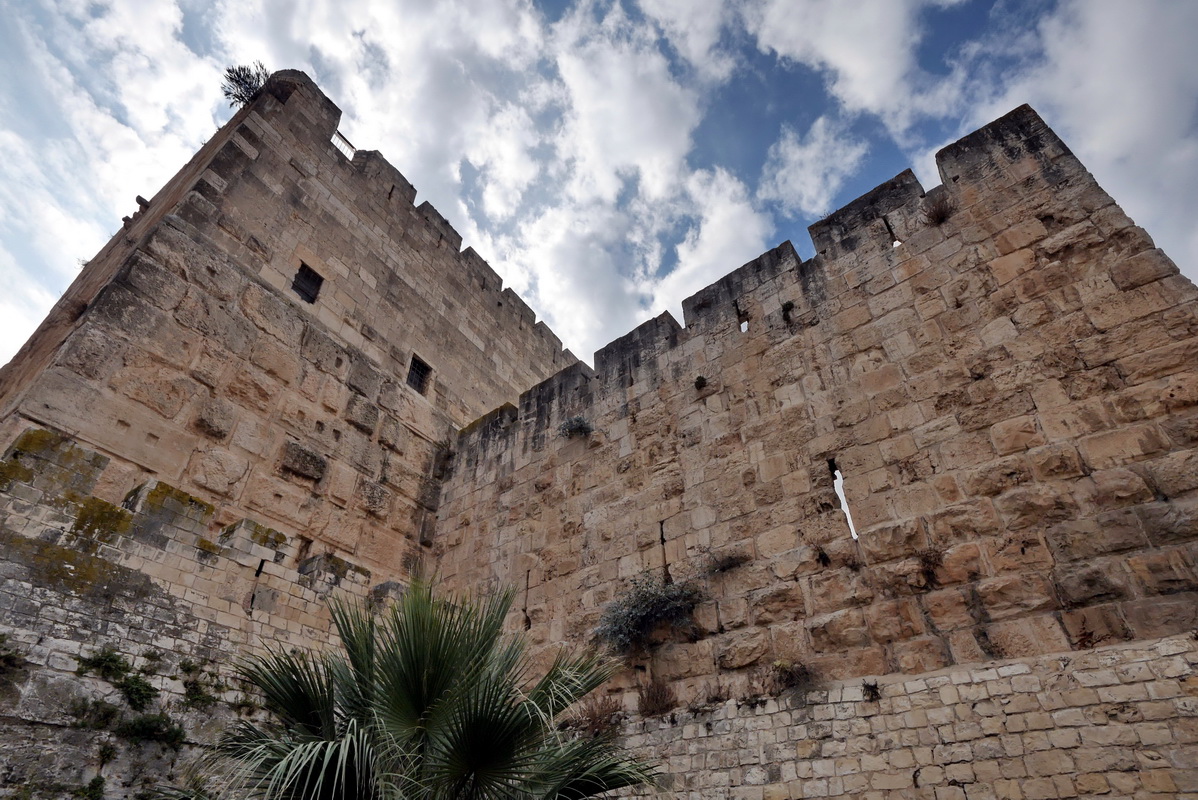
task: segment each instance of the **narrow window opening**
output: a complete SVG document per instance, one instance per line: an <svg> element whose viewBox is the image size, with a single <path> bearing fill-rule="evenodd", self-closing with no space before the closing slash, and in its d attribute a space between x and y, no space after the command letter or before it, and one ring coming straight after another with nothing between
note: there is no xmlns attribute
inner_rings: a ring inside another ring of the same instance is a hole
<svg viewBox="0 0 1198 800"><path fill-rule="evenodd" d="M407 385L423 395L427 389L432 370L430 366L415 355L413 355L411 361L406 381Z"/></svg>
<svg viewBox="0 0 1198 800"><path fill-rule="evenodd" d="M902 243L896 235L891 224L886 216L883 216L882 219L892 242L892 248L898 248Z"/></svg>
<svg viewBox="0 0 1198 800"><path fill-rule="evenodd" d="M260 577L264 569L265 563L266 563L265 559L261 559L255 574L255 577Z"/></svg>
<svg viewBox="0 0 1198 800"><path fill-rule="evenodd" d="M526 582L524 594L524 601L522 610L523 620L523 627L525 631L530 630L532 626L531 619L528 610L528 597L530 589L530 580L531 570L526 570Z"/></svg>
<svg viewBox="0 0 1198 800"><path fill-rule="evenodd" d="M668 585L673 583L666 554L666 540L664 530L664 521L659 521L659 539L663 561L663 583Z"/></svg>
<svg viewBox="0 0 1198 800"><path fill-rule="evenodd" d="M842 473L839 469L834 458L830 458L827 462L831 474L834 480L834 490L840 502L841 509L845 515L852 539L856 540L858 537L853 520L848 504L844 489L844 477Z"/></svg>
<svg viewBox="0 0 1198 800"><path fill-rule="evenodd" d="M293 279L292 288L302 300L310 304L315 302L324 281L323 277L302 262Z"/></svg>
<svg viewBox="0 0 1198 800"><path fill-rule="evenodd" d="M745 333L748 331L749 325L748 321L746 320L741 322L739 326L740 332Z"/></svg>

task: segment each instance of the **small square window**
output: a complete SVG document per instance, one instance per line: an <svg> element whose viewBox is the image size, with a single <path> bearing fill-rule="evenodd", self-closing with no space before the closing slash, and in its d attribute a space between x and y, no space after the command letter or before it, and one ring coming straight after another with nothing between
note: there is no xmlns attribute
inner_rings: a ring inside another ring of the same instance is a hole
<svg viewBox="0 0 1198 800"><path fill-rule="evenodd" d="M303 301L313 304L316 300L323 283L323 277L302 262L293 279L292 288Z"/></svg>
<svg viewBox="0 0 1198 800"><path fill-rule="evenodd" d="M423 395L428 387L428 382L432 372L431 367L415 355L413 355L411 361L407 378L407 385Z"/></svg>

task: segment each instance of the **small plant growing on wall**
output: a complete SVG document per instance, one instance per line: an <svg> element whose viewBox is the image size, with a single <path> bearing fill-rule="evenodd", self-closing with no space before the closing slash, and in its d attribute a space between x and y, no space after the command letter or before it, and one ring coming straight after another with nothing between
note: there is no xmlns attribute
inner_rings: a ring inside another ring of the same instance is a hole
<svg viewBox="0 0 1198 800"><path fill-rule="evenodd" d="M618 699L611 695L590 695L578 706L577 713L576 726L585 735L593 738L607 734L616 728L622 710Z"/></svg>
<svg viewBox="0 0 1198 800"><path fill-rule="evenodd" d="M677 701L675 693L669 684L654 680L638 688L638 711L643 717L660 716L670 712L676 707Z"/></svg>
<svg viewBox="0 0 1198 800"><path fill-rule="evenodd" d="M588 436L593 432L593 428L584 416L574 416L566 419L559 426L559 431L560 435L566 438L584 438Z"/></svg>
<svg viewBox="0 0 1198 800"><path fill-rule="evenodd" d="M941 194L924 203L923 216L927 224L935 226L941 225L949 219L955 210L952 200L946 194Z"/></svg>
<svg viewBox="0 0 1198 800"><path fill-rule="evenodd" d="M597 638L619 654L631 656L648 650L651 634L662 625L668 625L676 630L693 626L693 610L703 597L702 592L691 583L668 583L649 572L633 578L627 591L614 599L605 607L595 632Z"/></svg>
<svg viewBox="0 0 1198 800"><path fill-rule="evenodd" d="M743 551L727 551L722 553L707 553L703 569L704 573L710 576L730 571L751 561L751 557Z"/></svg>
<svg viewBox="0 0 1198 800"><path fill-rule="evenodd" d="M776 695L788 690L805 690L811 688L815 681L815 673L809 666L802 663L783 660L776 660L771 666L771 673Z"/></svg>

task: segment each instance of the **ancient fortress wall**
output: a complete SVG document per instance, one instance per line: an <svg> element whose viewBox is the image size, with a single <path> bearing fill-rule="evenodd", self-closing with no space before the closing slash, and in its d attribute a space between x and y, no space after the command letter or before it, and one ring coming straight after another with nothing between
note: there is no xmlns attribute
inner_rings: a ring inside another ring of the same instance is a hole
<svg viewBox="0 0 1198 800"><path fill-rule="evenodd" d="M144 667L176 708L188 689L181 662L228 670L237 654L269 645L311 645L328 641L325 598L331 590L384 596L396 590L427 551L450 440L462 425L576 360L473 250L460 251L460 237L377 152L344 153L333 144L340 113L303 73L280 73L86 266L56 310L0 377L0 631L28 666L0 724L0 783L56 778L69 784L97 765L98 732L74 729L70 708L89 698L118 698L106 682L75 676L76 658L113 646L137 668ZM292 285L302 265L324 278L313 303L307 302ZM204 738L208 708L181 708L188 737ZM428 367L423 384L410 374L414 358ZM152 773L125 764L122 781ZM67 731L62 747L46 747Z"/></svg>
<svg viewBox="0 0 1198 800"><path fill-rule="evenodd" d="M522 590L522 625L542 645L589 640L605 606L627 596L631 578L647 573L696 582L708 598L695 610L696 629L662 638L624 677L623 705L636 708L635 684L667 683L684 705L702 705L710 695L755 696L775 664L809 666L819 679L860 693L862 676L940 674L971 683L994 660L1024 659L1024 668L1052 673L1050 656L1191 631L1198 625L1198 452L1198 293L1027 106L942 150L937 159L944 185L926 194L908 171L811 227L817 256L805 262L785 243L685 301L685 329L665 314L596 353L594 372L580 364L544 382L462 432L442 499L436 544L440 574L456 586L509 585ZM815 780L841 774L828 758L849 753L841 736L819 745L791 742L797 712L739 715L734 711L699 725L663 725L638 739L661 747L679 786L752 798L781 780L771 766ZM876 781L775 785L772 797L856 795L868 789L917 789L911 770L939 762L935 745L953 742L938 726L974 720L944 695L921 695L919 708L935 708L934 734L912 731L929 756L903 768L887 754L901 739L880 736L894 721L855 704L808 710L872 740ZM1029 739L1003 700L977 754ZM1198 763L1191 721L1161 733L1174 747L1159 763L1175 771ZM710 774L748 737L767 778ZM1048 713L1080 704L1047 692L1018 712ZM840 469L859 537L852 536L832 484ZM567 438L558 426L579 416L595 431ZM1136 651L1115 646L1102 663L1127 666ZM1194 685L1169 718L1194 714ZM912 684L888 682L904 697Z"/></svg>
<svg viewBox="0 0 1198 800"><path fill-rule="evenodd" d="M944 185L925 193L908 171L812 227L817 257L803 262L786 242L685 301L685 327L663 314L598 352L593 370L577 361L448 225L377 152L345 156L334 142L340 111L302 74L287 71L228 123L86 268L31 341L0 375L0 702L0 796L67 798L98 774L108 797L130 797L177 769L178 752L152 737L127 698L133 669L161 693L143 711L166 714L185 742L207 742L233 713L252 713L252 700L223 682L234 657L267 646L322 646L329 637L324 600L332 592L386 599L423 559L449 586L474 591L508 585L522 592L511 628L528 630L540 653L589 639L602 610L645 573L698 584L706 594L685 637L668 630L610 689L629 712L627 743L661 757L668 792L690 797L1172 797L1198 794L1196 517L1198 506L1197 292L1098 186L1034 112L1023 107L939 154ZM670 685L680 705L662 717L637 715L636 686ZM78 665L109 647L129 663L121 676L76 675ZM779 690L775 664L811 667L815 684ZM313 304L292 287L301 266L325 279ZM841 471L859 537L852 537L832 484Z"/></svg>

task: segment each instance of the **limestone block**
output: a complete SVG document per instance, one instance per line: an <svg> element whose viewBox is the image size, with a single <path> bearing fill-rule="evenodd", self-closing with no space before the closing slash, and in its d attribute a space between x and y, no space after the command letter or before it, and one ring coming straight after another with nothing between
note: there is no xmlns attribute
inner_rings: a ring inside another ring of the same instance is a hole
<svg viewBox="0 0 1198 800"><path fill-rule="evenodd" d="M899 671L910 674L920 674L940 669L950 664L952 660L942 640L936 637L923 637L904 641L896 641L891 646L894 660L898 663Z"/></svg>
<svg viewBox="0 0 1198 800"><path fill-rule="evenodd" d="M405 441L410 435L395 417L384 413L379 434L379 442L390 449L403 454Z"/></svg>
<svg viewBox="0 0 1198 800"><path fill-rule="evenodd" d="M1171 544L1190 541L1198 537L1198 500L1192 499L1143 504L1135 508L1134 512L1151 540L1156 544Z"/></svg>
<svg viewBox="0 0 1198 800"><path fill-rule="evenodd" d="M353 351L350 355L350 366L346 381L347 386L352 390L370 399L374 399L377 395L383 380L382 375L374 367L365 355L357 351Z"/></svg>
<svg viewBox="0 0 1198 800"><path fill-rule="evenodd" d="M176 320L185 327L192 329L209 338L229 352L238 355L245 355L257 334L250 324L243 319L230 314L220 302L212 296L192 287L176 309L174 315Z"/></svg>
<svg viewBox="0 0 1198 800"><path fill-rule="evenodd" d="M967 494L973 496L993 496L1015 486L1029 482L1032 477L1032 472L1023 456L1010 456L969 472L964 479L964 489Z"/></svg>
<svg viewBox="0 0 1198 800"><path fill-rule="evenodd" d="M1104 559L1103 561L1058 569L1053 576L1062 602L1067 606L1082 606L1126 598L1131 594L1129 579L1120 562L1112 559Z"/></svg>
<svg viewBox="0 0 1198 800"><path fill-rule="evenodd" d="M808 626L813 648L819 652L837 651L847 647L859 647L869 644L870 637L863 611L859 607L832 613L811 621Z"/></svg>
<svg viewBox="0 0 1198 800"><path fill-rule="evenodd" d="M323 477L328 466L327 459L315 452L295 442L286 442L281 455L281 465L284 470L299 476L318 481Z"/></svg>
<svg viewBox="0 0 1198 800"><path fill-rule="evenodd" d="M102 381L107 379L110 374L122 364L122 357L127 346L127 342L110 331L90 324L85 324L73 333L58 358L58 363L85 378Z"/></svg>
<svg viewBox="0 0 1198 800"><path fill-rule="evenodd" d="M1178 273L1176 265L1159 249L1145 250L1121 262L1111 270L1111 277L1116 286L1121 290L1133 289Z"/></svg>
<svg viewBox="0 0 1198 800"><path fill-rule="evenodd" d="M977 591L984 608L990 619L1004 619L1014 616L1021 616L1033 611L1055 607L1056 603L1051 587L1042 577L1031 574L1000 576L977 583Z"/></svg>
<svg viewBox="0 0 1198 800"><path fill-rule="evenodd" d="M295 347L288 347L269 337L260 337L255 344L251 356L251 362L267 373L280 381L285 385L297 384L301 376L301 368L299 360L293 355Z"/></svg>
<svg viewBox="0 0 1198 800"><path fill-rule="evenodd" d="M755 628L726 634L716 642L717 662L722 669L738 669L750 666L756 663L766 654L768 647L768 635L766 629Z"/></svg>
<svg viewBox="0 0 1198 800"><path fill-rule="evenodd" d="M110 384L114 390L151 409L166 419L174 419L184 405L198 390L198 386L185 374L173 369L157 358L141 351L128 351L125 355L123 367L112 377Z"/></svg>
<svg viewBox="0 0 1198 800"><path fill-rule="evenodd" d="M943 546L974 540L979 537L997 532L1000 523L993 506L989 500L976 499L947 508L941 512L931 516L928 520L929 533L933 542Z"/></svg>
<svg viewBox="0 0 1198 800"><path fill-rule="evenodd" d="M391 492L381 485L370 481L363 480L360 485L363 503L363 507L367 513L375 517L382 518L386 517L390 506Z"/></svg>
<svg viewBox="0 0 1198 800"><path fill-rule="evenodd" d="M875 641L886 643L917 637L925 633L926 629L918 603L912 598L903 598L896 600L888 600L876 602L867 608L866 615L869 628Z"/></svg>
<svg viewBox="0 0 1198 800"><path fill-rule="evenodd" d="M144 252L134 252L126 262L122 279L127 286L158 308L165 310L173 310L186 294L187 285L180 277L172 273Z"/></svg>
<svg viewBox="0 0 1198 800"><path fill-rule="evenodd" d="M188 466L188 474L197 484L221 496L227 496L233 494L235 488L250 470L249 460L222 447L206 449L198 452L193 456Z"/></svg>
<svg viewBox="0 0 1198 800"><path fill-rule="evenodd" d="M926 546L926 538L921 524L913 519L899 524L879 526L860 533L858 540L868 562L873 563L911 557Z"/></svg>
<svg viewBox="0 0 1198 800"><path fill-rule="evenodd" d="M1009 529L1016 530L1032 526L1074 518L1078 513L1077 505L1070 495L1052 485L1043 483L1017 487L994 499L994 506L1005 518Z"/></svg>
<svg viewBox="0 0 1198 800"><path fill-rule="evenodd" d="M239 306L246 318L260 330L282 343L293 353L299 349L304 338L304 323L302 313L295 305L280 298L271 291L255 283L249 283L240 297Z"/></svg>
<svg viewBox="0 0 1198 800"><path fill-rule="evenodd" d="M1137 638L1151 638L1194 629L1198 624L1198 593L1190 592L1169 596L1160 596L1123 603L1121 610Z"/></svg>
<svg viewBox="0 0 1198 800"><path fill-rule="evenodd" d="M1154 497L1153 493L1138 474L1128 469L1112 469L1093 472L1091 477L1094 482L1094 502L1100 508L1118 508L1124 506L1150 502Z"/></svg>
<svg viewBox="0 0 1198 800"><path fill-rule="evenodd" d="M1131 638L1132 634L1131 630L1120 614L1115 603L1062 612L1062 624L1074 648L1083 650L1110 644Z"/></svg>
<svg viewBox="0 0 1198 800"><path fill-rule="evenodd" d="M867 578L860 570L841 569L821 572L811 577L811 604L813 613L820 613L869 603L874 594Z"/></svg>
<svg viewBox="0 0 1198 800"><path fill-rule="evenodd" d="M343 346L335 342L330 336L315 325L308 325L304 330L300 352L302 357L307 361L313 364L321 371L336 377L343 377L349 369L349 354Z"/></svg>
<svg viewBox="0 0 1198 800"><path fill-rule="evenodd" d="M975 596L972 590L947 589L926 593L919 600L930 622L938 631L946 631L964 628L977 624L979 620L973 610L971 598Z"/></svg>
<svg viewBox="0 0 1198 800"><path fill-rule="evenodd" d="M1198 451L1194 450L1174 451L1163 457L1147 463L1145 469L1158 489L1167 497L1175 497L1181 495L1198 487Z"/></svg>
<svg viewBox="0 0 1198 800"><path fill-rule="evenodd" d="M237 404L246 408L262 412L269 412L283 395L281 382L257 367L249 364L243 364L224 387L223 393Z"/></svg>
<svg viewBox="0 0 1198 800"><path fill-rule="evenodd" d="M1192 591L1198 588L1198 581L1191 561L1184 550L1177 548L1133 556L1127 559L1127 565L1146 594L1169 594Z"/></svg>
<svg viewBox="0 0 1198 800"><path fill-rule="evenodd" d="M232 431L237 419L236 407L231 403L221 398L211 398L201 403L194 418L194 426L200 433L215 439L223 439Z"/></svg>
<svg viewBox="0 0 1198 800"><path fill-rule="evenodd" d="M754 593L749 600L752 617L752 624L759 625L782 621L793 620L805 614L805 605L801 587L796 583L768 588Z"/></svg>
<svg viewBox="0 0 1198 800"><path fill-rule="evenodd" d="M345 412L345 420L368 436L373 436L380 414L379 408L359 394L354 393L350 397Z"/></svg>
<svg viewBox="0 0 1198 800"><path fill-rule="evenodd" d="M1065 443L1055 443L1029 451L1027 458L1036 477L1041 480L1069 478L1083 475L1085 472L1080 455L1074 447Z"/></svg>

